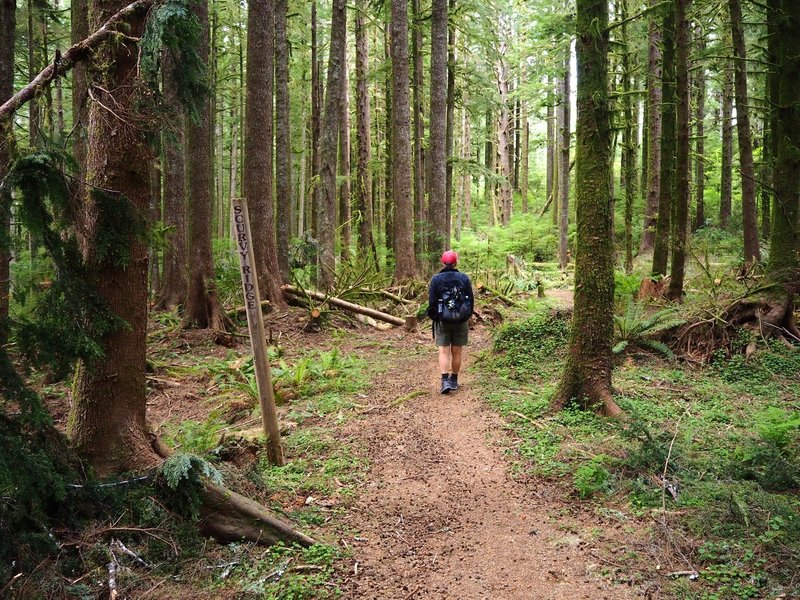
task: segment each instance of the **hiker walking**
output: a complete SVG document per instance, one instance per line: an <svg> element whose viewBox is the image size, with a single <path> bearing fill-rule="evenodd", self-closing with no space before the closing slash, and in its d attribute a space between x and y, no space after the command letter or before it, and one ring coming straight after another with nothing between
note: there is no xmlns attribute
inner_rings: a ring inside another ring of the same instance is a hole
<svg viewBox="0 0 800 600"><path fill-rule="evenodd" d="M474 301L470 277L456 269L458 254L450 249L442 254L441 261L444 266L441 271L432 277L429 287L429 300L427 313L433 322L433 334L438 350L438 361L441 374L441 393L445 394L458 389L458 376L462 361L462 348L468 343L468 320L473 311Z"/></svg>

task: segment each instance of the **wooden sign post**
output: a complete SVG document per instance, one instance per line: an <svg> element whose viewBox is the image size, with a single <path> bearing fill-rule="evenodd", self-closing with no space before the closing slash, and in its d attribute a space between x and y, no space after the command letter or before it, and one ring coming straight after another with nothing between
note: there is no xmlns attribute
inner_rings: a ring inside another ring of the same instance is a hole
<svg viewBox="0 0 800 600"><path fill-rule="evenodd" d="M235 234L236 250L239 257L245 305L249 331L254 357L254 363L264 431L268 441L268 458L270 463L277 466L284 466L284 460L267 351L266 339L257 278L247 204L244 198L232 198L233 226Z"/></svg>

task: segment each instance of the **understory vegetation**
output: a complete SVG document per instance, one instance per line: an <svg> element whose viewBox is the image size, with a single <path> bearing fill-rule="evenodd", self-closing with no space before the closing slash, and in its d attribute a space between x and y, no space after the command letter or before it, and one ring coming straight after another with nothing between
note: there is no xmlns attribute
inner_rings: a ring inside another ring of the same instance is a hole
<svg viewBox="0 0 800 600"><path fill-rule="evenodd" d="M609 420L592 413L569 408L556 414L549 411L565 355L570 313L544 304L532 314L520 314L496 331L493 351L480 359L480 370L486 399L507 418L518 476L559 484L567 495L591 506L599 522L629 531L648 529L647 539L623 542L624 561L617 554L607 567L619 580L637 582L666 575L668 597L718 599L791 597L800 591L797 575L800 558L800 366L799 350L744 330L703 359L681 353L672 333L693 316L721 305L726 294L732 297L746 292L747 281L737 281L724 257L710 270L707 265L695 264L692 290L680 311L633 303L624 286L618 285L617 319L626 326L617 328L616 364L613 375L615 399L628 415L622 420ZM746 356L745 349L756 340L756 353ZM553 517L567 529L570 517ZM725 247L713 247L725 257Z"/></svg>

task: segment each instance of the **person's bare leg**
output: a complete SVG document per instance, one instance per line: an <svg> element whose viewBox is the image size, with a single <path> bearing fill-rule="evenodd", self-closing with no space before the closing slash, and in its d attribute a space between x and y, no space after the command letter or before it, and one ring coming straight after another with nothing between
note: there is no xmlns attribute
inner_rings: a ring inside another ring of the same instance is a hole
<svg viewBox="0 0 800 600"><path fill-rule="evenodd" d="M461 366L462 362L462 346L451 346L451 365L450 372L457 376L460 371ZM441 360L440 365L441 367Z"/></svg>
<svg viewBox="0 0 800 600"><path fill-rule="evenodd" d="M439 353L438 358L440 373L445 375L450 373L451 361L451 346L439 346L438 349ZM452 347L454 351L456 347ZM460 347L459 349L459 357L460 355Z"/></svg>

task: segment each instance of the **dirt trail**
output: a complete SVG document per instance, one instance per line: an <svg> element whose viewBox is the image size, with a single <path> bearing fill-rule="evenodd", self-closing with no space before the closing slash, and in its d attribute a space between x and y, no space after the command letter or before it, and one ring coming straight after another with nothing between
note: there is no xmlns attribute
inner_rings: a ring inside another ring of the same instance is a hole
<svg viewBox="0 0 800 600"><path fill-rule="evenodd" d="M368 478L348 514L349 535L345 539L353 553L352 567L344 582L345 597L355 599L584 599L618 599L638 597L632 588L608 583L599 576L599 566L590 554L591 544L558 528L552 511L564 505L509 477L509 463L496 443L503 435L501 419L477 399L469 366L470 358L488 343L478 330L468 351L462 389L451 395L439 395L433 348L427 339L428 353L398 349L394 366L376 387L373 403L384 406L418 389L424 393L397 406L375 410L350 425L347 433L367 448L371 465Z"/></svg>

